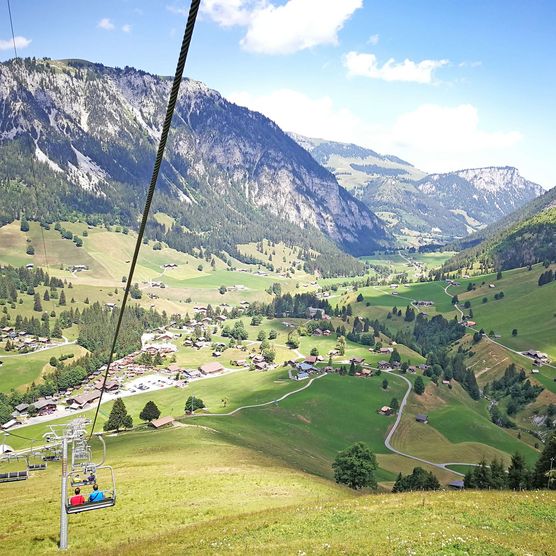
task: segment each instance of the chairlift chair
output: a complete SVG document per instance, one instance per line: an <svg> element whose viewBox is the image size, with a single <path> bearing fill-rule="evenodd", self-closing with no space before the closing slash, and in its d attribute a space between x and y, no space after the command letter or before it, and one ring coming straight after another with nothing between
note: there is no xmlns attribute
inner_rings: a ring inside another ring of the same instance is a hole
<svg viewBox="0 0 556 556"><path fill-rule="evenodd" d="M109 471L111 480L111 488L100 490L104 495L104 499L97 502L89 502L88 500L83 504L71 506L69 496L66 502L66 514L75 514L95 510L104 509L112 507L116 504L116 486L114 473L111 466L102 465L97 467L96 470L104 469ZM80 473L80 471L73 471L68 474L68 477L73 485L72 478Z"/></svg>
<svg viewBox="0 0 556 556"><path fill-rule="evenodd" d="M0 483L13 482L18 481L25 480L29 478L28 467L28 460L27 456L22 455L18 454L10 454L1 458L0 457L0 462L7 462L8 464L12 461L20 462L22 461L24 463L19 463L20 470L9 471L0 473ZM24 467L26 469L20 469Z"/></svg>

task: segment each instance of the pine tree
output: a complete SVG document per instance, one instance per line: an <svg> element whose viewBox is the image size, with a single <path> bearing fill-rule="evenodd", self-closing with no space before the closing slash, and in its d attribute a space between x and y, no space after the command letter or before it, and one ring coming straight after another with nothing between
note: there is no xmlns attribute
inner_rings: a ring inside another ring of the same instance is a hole
<svg viewBox="0 0 556 556"><path fill-rule="evenodd" d="M522 490L528 487L529 481L529 472L523 457L520 453L516 452L512 457L510 465L508 469L508 488L515 490Z"/></svg>
<svg viewBox="0 0 556 556"><path fill-rule="evenodd" d="M108 419L103 428L106 431L114 430L118 431L123 428L132 428L133 424L132 417L127 412L126 406L121 398L117 398L115 401Z"/></svg>
<svg viewBox="0 0 556 556"><path fill-rule="evenodd" d="M419 395L423 394L425 390L425 386L423 380L421 376L418 376L415 381L414 385L414 389L415 393Z"/></svg>
<svg viewBox="0 0 556 556"><path fill-rule="evenodd" d="M141 412L139 416L141 420L146 421L151 421L159 418L161 413L156 404L152 401L148 401Z"/></svg>
<svg viewBox="0 0 556 556"><path fill-rule="evenodd" d="M552 433L551 437L547 442L544 449L536 463L533 475L533 486L536 488L547 488L556 489L556 480L548 475L556 469L556 433Z"/></svg>
<svg viewBox="0 0 556 556"><path fill-rule="evenodd" d="M48 289L46 289L43 296L43 300L46 301L50 301L50 297Z"/></svg>
<svg viewBox="0 0 556 556"><path fill-rule="evenodd" d="M66 301L65 292L62 290L60 294L59 301L59 306L64 306L66 305Z"/></svg>
<svg viewBox="0 0 556 556"><path fill-rule="evenodd" d="M35 293L34 298L34 303L33 310L37 312L42 312L42 306L40 297L39 293Z"/></svg>

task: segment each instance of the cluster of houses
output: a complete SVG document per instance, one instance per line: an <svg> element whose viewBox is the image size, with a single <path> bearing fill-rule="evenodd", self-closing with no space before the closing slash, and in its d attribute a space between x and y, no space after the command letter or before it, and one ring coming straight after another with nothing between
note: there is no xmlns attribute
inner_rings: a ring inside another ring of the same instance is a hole
<svg viewBox="0 0 556 556"><path fill-rule="evenodd" d="M378 368L382 371L390 371L401 368L401 363L397 361L388 361L382 360L378 362ZM425 363L417 365L412 365L408 366L407 371L409 373L416 374L419 370L423 372L427 371L431 367Z"/></svg>
<svg viewBox="0 0 556 556"><path fill-rule="evenodd" d="M1 328L0 339L11 343L13 351L26 352L33 351L51 344L51 340L47 337L32 336L25 331L16 331L13 327L8 326Z"/></svg>
<svg viewBox="0 0 556 556"><path fill-rule="evenodd" d="M534 360L534 365L542 365L551 363L548 354L533 349L529 349L522 354Z"/></svg>

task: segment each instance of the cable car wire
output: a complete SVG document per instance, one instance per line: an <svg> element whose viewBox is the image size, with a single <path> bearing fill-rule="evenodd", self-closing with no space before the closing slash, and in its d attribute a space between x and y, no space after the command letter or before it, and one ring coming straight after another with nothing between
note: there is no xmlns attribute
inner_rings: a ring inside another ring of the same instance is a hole
<svg viewBox="0 0 556 556"><path fill-rule="evenodd" d="M155 191L160 168L163 158L168 136L177 99L182 80L185 65L201 0L192 0L178 60L165 118L159 143L152 175L143 212L129 274L125 289L107 364L100 395L94 417L89 438L93 435L102 400L103 395L113 358L123 318L142 241L146 226L153 197Z"/></svg>
<svg viewBox="0 0 556 556"><path fill-rule="evenodd" d="M12 17L10 2L10 0L7 0L7 4L9 16L11 30L13 45L14 50L15 54L15 57L18 58L14 31Z"/></svg>
<svg viewBox="0 0 556 556"><path fill-rule="evenodd" d="M30 150L31 167L33 182L37 211L37 216L38 218L39 206L39 197L37 189L37 184L35 172L34 157L32 153L32 146ZM13 47L16 60L20 60L17 50L11 9L10 0L6 0L8 9L11 30ZM48 271L49 266L48 261L45 237L42 223L39 223L41 233L45 263ZM31 132L29 132L30 143L34 143Z"/></svg>

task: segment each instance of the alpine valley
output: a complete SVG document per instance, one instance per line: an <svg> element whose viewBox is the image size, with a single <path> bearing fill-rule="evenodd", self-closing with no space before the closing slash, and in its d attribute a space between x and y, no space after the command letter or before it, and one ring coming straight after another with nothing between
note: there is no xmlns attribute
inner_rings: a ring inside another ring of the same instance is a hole
<svg viewBox="0 0 556 556"><path fill-rule="evenodd" d="M368 148L285 133L266 116L237 105L198 81L183 80L144 238L139 226L172 81L128 66L122 69L78 59L57 60L28 58L0 62L0 428L0 488L3 498L0 526L1 554L56 554L67 517L72 555L216 554L553 555L556 502L556 188L546 191L509 166L429 173L394 155L382 155Z"/></svg>

